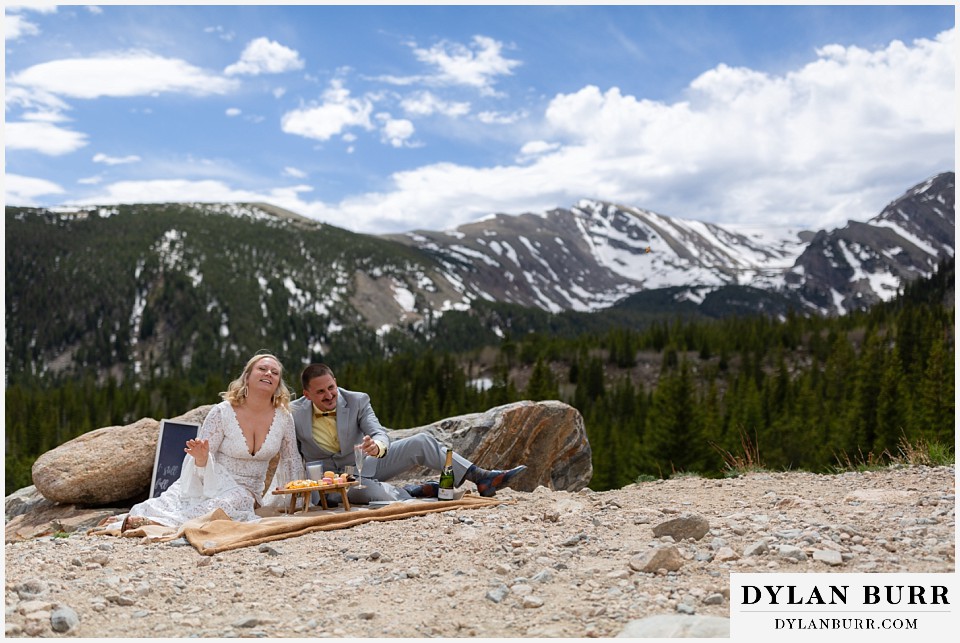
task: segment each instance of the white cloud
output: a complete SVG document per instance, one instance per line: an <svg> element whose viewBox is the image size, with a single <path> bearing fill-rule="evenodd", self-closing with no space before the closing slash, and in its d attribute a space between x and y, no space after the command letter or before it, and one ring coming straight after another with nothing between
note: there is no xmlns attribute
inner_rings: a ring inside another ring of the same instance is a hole
<svg viewBox="0 0 960 643"><path fill-rule="evenodd" d="M85 205L115 203L213 202L252 202L265 201L282 206L287 203L295 203L299 201L298 194L312 191L311 187L302 185L270 189L262 192L232 188L222 181L209 179L205 180L165 179L164 180L122 181L107 185L102 192L86 198L70 201L74 205Z"/></svg>
<svg viewBox="0 0 960 643"><path fill-rule="evenodd" d="M16 106L28 109L53 112L69 110L69 105L61 99L51 93L39 90L13 86L8 84L5 90L5 104L6 110Z"/></svg>
<svg viewBox="0 0 960 643"><path fill-rule="evenodd" d="M30 122L6 122L4 135L6 148L14 150L30 150L53 156L59 156L73 152L87 144L87 138L86 134L59 127L48 121L34 121Z"/></svg>
<svg viewBox="0 0 960 643"><path fill-rule="evenodd" d="M220 39L229 42L235 38L236 34L232 31L228 32L221 26L217 26L213 27L208 27L204 28L204 33L216 33Z"/></svg>
<svg viewBox="0 0 960 643"><path fill-rule="evenodd" d="M394 119L388 114L378 114L376 118L383 123L381 134L382 141L398 148L404 146L410 137L414 134L415 130L413 123L406 119Z"/></svg>
<svg viewBox="0 0 960 643"><path fill-rule="evenodd" d="M234 117L239 116L242 112L239 108L235 108L231 107L233 108L228 108L225 112L226 116L230 117Z"/></svg>
<svg viewBox="0 0 960 643"><path fill-rule="evenodd" d="M503 43L489 37L479 35L474 37L470 45L446 41L442 41L429 48L418 47L414 42L410 44L417 59L435 69L432 73L406 76L386 75L377 76L371 79L399 86L407 86L418 84L449 86L466 86L479 90L482 95L496 95L494 88L497 78L504 75L511 75L513 69L523 63L502 56Z"/></svg>
<svg viewBox="0 0 960 643"><path fill-rule="evenodd" d="M297 168L287 166L283 170L283 175L288 176L295 178L301 179L307 177L307 173Z"/></svg>
<svg viewBox="0 0 960 643"><path fill-rule="evenodd" d="M560 146L558 143L552 143L540 140L525 143L521 148L520 153L520 157L530 157L537 156L557 150Z"/></svg>
<svg viewBox="0 0 960 643"><path fill-rule="evenodd" d="M126 182L109 185L89 203L157 201L264 201L356 231L383 233L419 227L443 230L494 212L542 211L591 196L652 209L671 216L744 225L757 224L823 227L845 224L847 218L866 220L913 183L954 166L954 116L949 106L955 105L955 30L907 45L897 42L873 51L835 45L821 49L810 63L780 76L720 65L693 81L681 102L648 101L611 88L588 87L552 98L535 135L516 139L521 153L515 165L469 167L452 163L437 163L394 173L384 191L351 196L334 203L308 199L310 188L301 185L256 192L232 189L225 180ZM370 98L354 98L335 81L320 103L289 112L283 119L283 131L324 141L337 136L347 144L356 139L351 128L372 130Z"/></svg>
<svg viewBox="0 0 960 643"><path fill-rule="evenodd" d="M305 66L297 51L261 36L249 42L242 53L239 61L226 67L224 71L226 75L248 74L252 75L281 73L301 69Z"/></svg>
<svg viewBox="0 0 960 643"><path fill-rule="evenodd" d="M521 62L502 57L503 44L492 38L478 35L473 37L471 46L453 42L443 41L427 49L415 47L414 52L417 59L436 68L437 72L432 78L439 83L452 85L465 85L479 89L483 93L493 93L493 86L498 76L512 74L512 70Z"/></svg>
<svg viewBox="0 0 960 643"><path fill-rule="evenodd" d="M15 41L22 37L39 34L40 30L36 25L20 15L7 13L4 17L4 36L6 42Z"/></svg>
<svg viewBox="0 0 960 643"><path fill-rule="evenodd" d="M401 101L400 105L407 114L413 116L428 116L438 113L450 117L457 117L465 115L470 112L470 102L454 102L442 100L434 94L428 91L420 91L405 97Z"/></svg>
<svg viewBox="0 0 960 643"><path fill-rule="evenodd" d="M538 153L527 165L475 168L441 162L393 174L391 190L349 197L335 204L290 201L284 207L360 231L396 231L419 227L442 230L493 212L540 211L592 196L657 210L671 216L746 225L831 227L845 225L847 218L866 220L913 183L954 166L954 115L945 105L954 105L955 30L932 40L920 40L908 46L896 42L876 51L833 46L820 51L816 60L791 73L777 76L719 66L692 82L687 100L674 103L641 100L613 88L603 92L593 86L555 97L545 112L545 123L554 142L535 139L520 147L524 154Z"/></svg>
<svg viewBox="0 0 960 643"><path fill-rule="evenodd" d="M23 119L28 121L53 123L60 122L66 122L71 120L59 111L55 111L41 110L43 111L31 112L27 112L22 115Z"/></svg>
<svg viewBox="0 0 960 643"><path fill-rule="evenodd" d="M34 199L39 196L55 194L63 194L64 190L58 185L48 180L23 176L16 174L5 174L4 179L5 201L7 205L31 206L35 205Z"/></svg>
<svg viewBox="0 0 960 643"><path fill-rule="evenodd" d="M489 124L508 125L513 124L527 117L527 112L523 110L511 113L503 113L492 111L485 111L478 114L477 117L479 121L485 124Z"/></svg>
<svg viewBox="0 0 960 643"><path fill-rule="evenodd" d="M340 80L334 80L323 96L324 102L319 105L292 110L284 114L281 120L281 128L284 132L324 141L352 127L359 127L369 130L374 129L370 119L373 106L369 99L351 98L349 90L344 89Z"/></svg>
<svg viewBox="0 0 960 643"><path fill-rule="evenodd" d="M112 157L102 153L96 153L92 159L94 163L101 163L109 165L117 165L138 162L142 159L136 155L130 155L123 157Z"/></svg>
<svg viewBox="0 0 960 643"><path fill-rule="evenodd" d="M8 7L5 5L3 18L4 26L4 37L6 42L10 42L26 36L36 35L40 33L40 29L20 13L26 11L32 11L36 13L56 13L57 9L56 5L12 5Z"/></svg>
<svg viewBox="0 0 960 643"><path fill-rule="evenodd" d="M744 222L795 222L820 227L873 216L904 185L890 186L889 176L903 176L919 182L932 172L953 167L954 110L942 108L954 104L954 30L933 41L921 40L908 47L898 42L876 51L834 45L820 50L816 60L789 74L774 76L722 65L705 73L691 83L686 101L669 104L622 95L616 87L604 92L593 86L554 98L545 116L555 135L567 144L550 159L550 169L585 188L592 182L596 187L585 194L640 204L674 216ZM844 214L829 211L839 202L860 205ZM867 198L851 199L853 192Z"/></svg>
<svg viewBox="0 0 960 643"><path fill-rule="evenodd" d="M11 76L9 83L37 92L83 99L92 99L100 97L125 97L147 95L162 92L182 92L200 95L227 93L238 87L237 81L205 71L179 59L166 58L142 51L129 51L84 58L62 59L37 64Z"/></svg>

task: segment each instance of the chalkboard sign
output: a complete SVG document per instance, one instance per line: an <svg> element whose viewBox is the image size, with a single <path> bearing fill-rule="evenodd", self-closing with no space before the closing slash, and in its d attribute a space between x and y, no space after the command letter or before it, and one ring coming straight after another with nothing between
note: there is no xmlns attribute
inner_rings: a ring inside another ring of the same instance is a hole
<svg viewBox="0 0 960 643"><path fill-rule="evenodd" d="M194 423L173 421L165 419L161 421L151 482L151 497L157 497L173 484L180 476L185 453L184 449L188 440L196 438L200 424Z"/></svg>

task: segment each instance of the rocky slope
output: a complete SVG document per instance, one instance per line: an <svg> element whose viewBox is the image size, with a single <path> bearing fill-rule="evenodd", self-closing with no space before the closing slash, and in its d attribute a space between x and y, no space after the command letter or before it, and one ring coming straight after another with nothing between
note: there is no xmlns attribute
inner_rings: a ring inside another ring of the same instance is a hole
<svg viewBox="0 0 960 643"><path fill-rule="evenodd" d="M648 295L658 300L657 313L671 318L692 306L711 317L740 313L745 299L752 310L785 315L788 308L824 315L842 314L892 299L903 284L932 274L940 261L955 256L954 172L944 172L908 190L873 219L813 235L790 231L762 233L662 215L639 207L590 199L546 212L494 216L455 229L380 236L354 233L265 204L140 204L51 210L9 207L5 210L8 273L19 277L7 283L6 360L11 377L96 371L120 379L149 374L162 376L193 367L199 380L207 375L204 366L270 346L288 360L303 363L335 354L335 364L383 352L383 342L436 337L438 321L454 311L482 314L486 304L511 304L541 311L602 311L633 295ZM485 342L525 330L487 317Z"/></svg>
<svg viewBox="0 0 960 643"><path fill-rule="evenodd" d="M341 531L322 532L205 557L181 541L143 545L135 539L78 535L43 537L5 545L6 635L57 637L307 637L611 637L658 615L678 615L695 624L729 616L729 572L955 572L955 467L945 467L903 467L827 476L804 473L756 473L720 480L686 477L637 484L610 492L507 491L497 495L505 502L494 509L442 513L394 522L372 523Z"/></svg>

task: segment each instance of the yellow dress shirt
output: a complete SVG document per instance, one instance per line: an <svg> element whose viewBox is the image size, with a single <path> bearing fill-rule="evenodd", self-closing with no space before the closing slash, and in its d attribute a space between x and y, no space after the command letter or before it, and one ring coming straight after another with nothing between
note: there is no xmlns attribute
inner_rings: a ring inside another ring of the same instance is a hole
<svg viewBox="0 0 960 643"><path fill-rule="evenodd" d="M317 445L321 448L335 454L340 452L339 438L337 433L336 418L336 414L328 415L320 415L321 411L314 404L313 413L312 434ZM376 457L381 458L385 456L387 449L387 445L380 440L374 440L378 447L379 451Z"/></svg>
<svg viewBox="0 0 960 643"><path fill-rule="evenodd" d="M314 414L312 426L312 434L317 445L321 448L335 454L340 452L340 448L339 439L337 434L336 415L326 416L318 416Z"/></svg>

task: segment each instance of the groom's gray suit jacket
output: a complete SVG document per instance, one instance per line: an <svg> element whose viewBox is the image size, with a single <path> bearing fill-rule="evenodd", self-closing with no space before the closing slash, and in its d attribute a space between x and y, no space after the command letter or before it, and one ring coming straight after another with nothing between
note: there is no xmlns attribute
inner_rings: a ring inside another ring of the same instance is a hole
<svg viewBox="0 0 960 643"><path fill-rule="evenodd" d="M322 460L328 462L333 461L335 470L342 471L344 466L355 464L353 446L360 443L365 435L387 445L391 442L386 430L380 423L370 403L369 395L338 387L338 393L336 423L340 449L339 453L332 453L318 446L313 437L313 403L304 396L290 403L290 407L294 420L297 439L302 454L306 462ZM365 459L363 477L376 476L378 458L369 457Z"/></svg>

